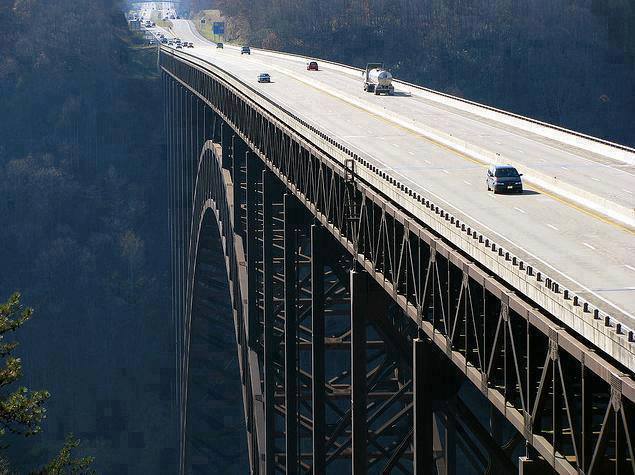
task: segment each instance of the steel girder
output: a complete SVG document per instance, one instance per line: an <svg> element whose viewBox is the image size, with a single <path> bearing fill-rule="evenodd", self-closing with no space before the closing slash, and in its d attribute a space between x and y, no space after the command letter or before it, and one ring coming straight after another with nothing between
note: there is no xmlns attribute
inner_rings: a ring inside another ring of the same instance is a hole
<svg viewBox="0 0 635 475"><path fill-rule="evenodd" d="M532 463L546 463L559 473L627 473L634 472L632 413L635 399L635 386L630 374L559 326L547 312L535 306L437 236L423 224L397 207L389 199L355 177L354 162L340 163L266 111L266 101L256 102L211 73L185 60L162 54L160 63L167 76L212 109L215 123L222 123L251 150L265 169L261 183L264 191L267 174L276 177L288 197L278 198L277 209L294 200L310 212L315 222L345 248L358 267L372 277L407 317L418 326L421 337L438 349L525 440L528 448L521 467L528 467ZM287 275L298 281L299 267L291 272L287 260L299 256L297 223L288 226L286 214L282 219L282 242L293 242L296 251L282 250L282 262L272 249L272 273L263 268L260 278L264 283L263 310L259 321L264 330L264 393L273 389L274 401L277 375L269 375L275 381L267 386L267 330L267 280L274 280L276 264L284 284L290 284ZM285 322L277 331L288 331L285 312L302 292L285 288L282 295L271 289L273 302L281 299L286 305L273 305L272 338L280 346L285 334L275 340L276 320ZM414 453L415 467L428 467L429 449L422 449L416 434L413 443L400 446L401 453ZM283 446L274 444L264 452L264 468L289 466L286 453L276 458L276 451ZM295 442L285 441L285 450L292 450L298 466L305 469L301 428ZM298 365L301 359L298 354L277 362L288 383L292 372L284 369L287 363ZM275 230L271 230L272 241L265 240L267 224L263 223L262 247L275 246ZM419 428L426 442L429 438L429 417ZM296 402L291 409L300 429L303 421ZM314 445L309 449L321 463L324 451ZM266 431L275 440L280 433L273 422ZM262 207L262 216L276 209L276 201ZM286 419L290 395L286 385L284 413ZM249 230L249 200L244 217ZM303 239L312 235L304 222ZM251 187L248 180L243 188L249 197ZM297 307L292 323L297 334ZM295 377L293 391L302 392ZM423 399L420 412L431 405ZM267 249L262 251L265 268L267 263ZM426 458L422 464L416 459L418 454ZM322 434L321 423L313 433ZM319 407L313 417L322 418ZM315 262L305 262L306 267L315 267ZM319 345L312 352L321 355ZM322 368L316 366L320 380ZM352 447L353 460L357 451ZM249 159L246 169L249 178Z"/></svg>

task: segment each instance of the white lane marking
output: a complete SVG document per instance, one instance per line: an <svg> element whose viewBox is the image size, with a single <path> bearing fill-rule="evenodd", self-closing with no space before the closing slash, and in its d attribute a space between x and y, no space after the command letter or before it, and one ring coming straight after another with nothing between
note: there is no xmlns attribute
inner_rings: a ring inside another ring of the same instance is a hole
<svg viewBox="0 0 635 475"><path fill-rule="evenodd" d="M497 141L496 140L496 144L501 145L502 145L502 143Z"/></svg>
<svg viewBox="0 0 635 475"><path fill-rule="evenodd" d="M523 210L517 207L514 207L514 209L515 209L523 214L527 214L526 211Z"/></svg>
<svg viewBox="0 0 635 475"><path fill-rule="evenodd" d="M442 171L447 174L449 174L449 171L445 169L442 170Z"/></svg>
<svg viewBox="0 0 635 475"><path fill-rule="evenodd" d="M635 267L633 267L627 264L624 264L624 267L629 268L627 269L634 271L635 273Z"/></svg>
<svg viewBox="0 0 635 475"><path fill-rule="evenodd" d="M597 178L593 177L591 177L591 179L597 182L599 182L601 181Z"/></svg>
<svg viewBox="0 0 635 475"><path fill-rule="evenodd" d="M407 152L412 156L416 155L415 154L415 153L411 151Z"/></svg>
<svg viewBox="0 0 635 475"><path fill-rule="evenodd" d="M595 250L597 249L593 246L585 242L582 242L582 244L590 249Z"/></svg>
<svg viewBox="0 0 635 475"><path fill-rule="evenodd" d="M472 183L466 180L463 180L464 183L470 186L472 185Z"/></svg>
<svg viewBox="0 0 635 475"><path fill-rule="evenodd" d="M399 148L401 147L397 144L393 143L392 145L397 148Z"/></svg>
<svg viewBox="0 0 635 475"><path fill-rule="evenodd" d="M519 149L517 149L517 151L523 154L525 153L523 150Z"/></svg>
<svg viewBox="0 0 635 475"><path fill-rule="evenodd" d="M557 231L559 231L559 229L555 226L551 224L548 224L547 222L547 226Z"/></svg>
<svg viewBox="0 0 635 475"><path fill-rule="evenodd" d="M564 166L559 167L564 170L568 170L568 167Z"/></svg>
<svg viewBox="0 0 635 475"><path fill-rule="evenodd" d="M426 159L423 160L428 164L432 164L431 161L430 161Z"/></svg>
<svg viewBox="0 0 635 475"><path fill-rule="evenodd" d="M632 194L633 194L633 192L629 190L623 189L621 190L627 193Z"/></svg>

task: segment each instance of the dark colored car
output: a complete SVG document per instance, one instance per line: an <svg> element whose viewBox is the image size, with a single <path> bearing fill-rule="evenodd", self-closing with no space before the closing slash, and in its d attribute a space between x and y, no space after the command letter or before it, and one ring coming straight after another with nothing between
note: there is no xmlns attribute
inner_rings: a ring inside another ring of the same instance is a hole
<svg viewBox="0 0 635 475"><path fill-rule="evenodd" d="M241 55L244 54L249 54L250 56L250 47L246 46L243 46L241 49Z"/></svg>
<svg viewBox="0 0 635 475"><path fill-rule="evenodd" d="M220 42L216 44L216 48L218 49L222 49L224 48L224 44Z"/></svg>
<svg viewBox="0 0 635 475"><path fill-rule="evenodd" d="M512 192L523 193L523 187L521 177L522 176L512 165L492 165L488 168L486 181L488 191L492 190L494 193L503 192Z"/></svg>
<svg viewBox="0 0 635 475"><path fill-rule="evenodd" d="M318 71L318 63L315 61L309 61L311 62L307 63L307 70L310 71Z"/></svg>
<svg viewBox="0 0 635 475"><path fill-rule="evenodd" d="M258 82L261 83L269 83L271 82L271 78L269 74L267 73L260 73L258 77Z"/></svg>

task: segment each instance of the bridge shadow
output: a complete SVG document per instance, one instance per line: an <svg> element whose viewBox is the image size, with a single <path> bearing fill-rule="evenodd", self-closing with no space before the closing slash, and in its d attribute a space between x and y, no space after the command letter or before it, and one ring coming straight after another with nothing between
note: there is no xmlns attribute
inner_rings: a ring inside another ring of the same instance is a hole
<svg viewBox="0 0 635 475"><path fill-rule="evenodd" d="M223 474L248 473L246 436L234 323L223 251L214 214L208 209L201 230L192 312L190 358L188 384L188 407L186 440L187 454L186 474Z"/></svg>

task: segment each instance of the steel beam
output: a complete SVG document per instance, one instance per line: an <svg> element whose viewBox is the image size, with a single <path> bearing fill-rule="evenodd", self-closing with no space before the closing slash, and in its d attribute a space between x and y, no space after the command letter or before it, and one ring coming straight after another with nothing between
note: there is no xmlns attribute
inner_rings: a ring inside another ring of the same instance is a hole
<svg viewBox="0 0 635 475"><path fill-rule="evenodd" d="M284 284L285 338L285 405L286 409L285 420L286 446L286 473L290 475L298 472L299 461L298 456L298 428L299 424L298 411L298 348L297 344L298 332L297 310L298 306L298 278L297 269L298 263L297 252L298 240L297 235L300 222L302 209L300 204L295 197L289 194L284 194Z"/></svg>
<svg viewBox="0 0 635 475"><path fill-rule="evenodd" d="M250 348L255 349L256 341L259 336L259 315L257 303L257 287L258 283L257 278L257 263L263 257L258 255L259 249L257 236L262 233L258 220L258 190L260 187L262 176L262 167L256 157L249 151L245 151L246 177L246 217L247 227L246 231L248 295L247 293L248 317L247 335Z"/></svg>
<svg viewBox="0 0 635 475"><path fill-rule="evenodd" d="M368 461L367 456L368 445L367 426L367 394L366 377L367 373L366 350L366 331L369 295L368 273L353 270L350 274L351 314L351 382L352 456L352 473L366 473Z"/></svg>
<svg viewBox="0 0 635 475"><path fill-rule="evenodd" d="M433 390L434 382L432 374L433 369L432 356L432 344L427 338L423 337L413 340L413 386L414 412L413 416L414 432L414 475L433 475Z"/></svg>
<svg viewBox="0 0 635 475"><path fill-rule="evenodd" d="M273 475L275 464L275 398L275 369L277 342L274 336L275 316L273 297L273 279L264 278L264 377L265 421L265 455L266 475ZM263 208L263 274L273 275L273 231L274 177L270 170L262 170Z"/></svg>
<svg viewBox="0 0 635 475"><path fill-rule="evenodd" d="M324 231L320 224L311 226L311 282L312 342L312 439L313 461L313 474L319 474L326 473L325 425L325 393L326 389L325 382L325 329L324 312L325 308L324 295Z"/></svg>

